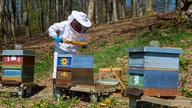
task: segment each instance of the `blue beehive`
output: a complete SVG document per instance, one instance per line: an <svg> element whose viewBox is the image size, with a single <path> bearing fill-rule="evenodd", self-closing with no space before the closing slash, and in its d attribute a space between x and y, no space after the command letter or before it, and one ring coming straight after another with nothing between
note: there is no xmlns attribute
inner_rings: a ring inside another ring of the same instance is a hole
<svg viewBox="0 0 192 108"><path fill-rule="evenodd" d="M180 49L176 48L170 48L150 47L146 46L144 47L132 48L128 49L129 56L129 60L128 65L129 63L128 80L128 85L131 86L142 88L144 92L144 95L153 96L174 96L178 95L179 79L179 54L183 53L184 52Z"/></svg>
<svg viewBox="0 0 192 108"><path fill-rule="evenodd" d="M93 63L94 61L93 56L82 55L72 54L60 54L58 55L57 66L59 68L93 68Z"/></svg>
<svg viewBox="0 0 192 108"><path fill-rule="evenodd" d="M57 64L57 73L56 84L61 85L59 86L66 85L74 85L79 84L88 85L92 85L94 84L93 73L93 67L94 61L93 56L82 55L74 54L60 54L58 55Z"/></svg>

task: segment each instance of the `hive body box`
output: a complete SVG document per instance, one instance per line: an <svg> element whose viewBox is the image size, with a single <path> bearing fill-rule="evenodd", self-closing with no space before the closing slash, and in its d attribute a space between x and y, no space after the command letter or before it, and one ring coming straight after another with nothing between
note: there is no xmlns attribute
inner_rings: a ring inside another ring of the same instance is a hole
<svg viewBox="0 0 192 108"><path fill-rule="evenodd" d="M61 86L63 85L67 85L74 86L78 84L85 85L92 85L94 84L93 73L93 67L94 61L92 56L81 55L73 54L58 54L57 65L57 69L56 84Z"/></svg>
<svg viewBox="0 0 192 108"><path fill-rule="evenodd" d="M143 89L144 93L144 95L151 96L176 96L178 95L179 81L179 56L182 52L183 51L181 49L171 48L169 48L149 47L145 46L147 47L132 48L128 49L129 56L129 60L128 65L129 63L128 80L128 85L138 87Z"/></svg>
<svg viewBox="0 0 192 108"><path fill-rule="evenodd" d="M35 53L33 51L21 50L3 50L2 55L2 83L10 84L25 83L32 83L34 79L34 69L35 57Z"/></svg>

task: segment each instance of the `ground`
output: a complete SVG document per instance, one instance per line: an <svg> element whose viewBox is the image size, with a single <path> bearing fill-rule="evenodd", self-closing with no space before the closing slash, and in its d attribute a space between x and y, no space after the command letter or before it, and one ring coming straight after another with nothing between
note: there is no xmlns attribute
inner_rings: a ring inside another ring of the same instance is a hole
<svg viewBox="0 0 192 108"><path fill-rule="evenodd" d="M115 22L112 22L105 24L94 25L88 30L87 35L87 41L89 44L89 48L85 51L89 52L97 50L101 50L104 48L99 45L101 43L109 43L104 47L112 47L110 43L110 42L115 40L119 38L121 38L127 42L128 42L138 34L146 31L159 26L163 27L161 25L164 20L171 20L176 18L179 12L175 11L174 11L166 13L162 14L155 14L148 16L139 17L132 19L129 18ZM25 36L19 32L18 31L18 36L20 37L13 41L11 41L6 44L1 43L1 51L4 49L13 49L15 43L22 43L25 49L27 49L34 50L39 55L37 59L36 57L36 61L41 61L41 57L45 55L48 55L53 53L53 47L54 41L49 37L47 33L41 34L42 35L32 33L32 37L25 39L21 36ZM38 85L36 89L36 93L33 94L28 101L30 103L34 101L37 101L37 98L52 98L52 81L51 76L52 70L47 70L46 75L40 78L35 77L34 79L35 79L34 83ZM2 86L1 91L17 91L17 88L9 88L3 87ZM189 50L185 52L185 55L190 58L192 57L192 48L189 49ZM81 103L85 106L90 103L84 102ZM190 65L189 68L192 72L192 65ZM176 22L171 24L173 27ZM7 98L5 97L0 97L0 99L3 98ZM124 63L127 63L126 59Z"/></svg>

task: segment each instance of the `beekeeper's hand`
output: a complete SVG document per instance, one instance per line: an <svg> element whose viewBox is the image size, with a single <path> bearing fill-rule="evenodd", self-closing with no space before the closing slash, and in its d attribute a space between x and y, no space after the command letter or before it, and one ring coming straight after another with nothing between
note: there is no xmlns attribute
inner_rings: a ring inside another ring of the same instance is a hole
<svg viewBox="0 0 192 108"><path fill-rule="evenodd" d="M57 36L53 36L53 39L57 42L62 42L64 41L60 38L58 37L60 36L55 35Z"/></svg>
<svg viewBox="0 0 192 108"><path fill-rule="evenodd" d="M81 47L85 49L86 48L88 48L88 44L87 44L84 46Z"/></svg>

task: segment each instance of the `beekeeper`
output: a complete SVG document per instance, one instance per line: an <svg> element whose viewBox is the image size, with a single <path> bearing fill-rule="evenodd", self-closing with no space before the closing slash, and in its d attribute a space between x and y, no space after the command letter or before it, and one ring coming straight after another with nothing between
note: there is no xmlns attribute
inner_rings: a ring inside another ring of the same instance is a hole
<svg viewBox="0 0 192 108"><path fill-rule="evenodd" d="M68 16L68 20L53 24L48 29L49 34L55 41L54 59L54 66L53 79L53 83L55 83L56 75L57 56L59 54L75 54L78 50L78 46L73 44L69 44L65 43L66 40L70 40L75 41L85 42L85 38L86 34L85 34L88 28L91 27L91 23L86 14L82 12L76 11L75 10L70 13L72 14ZM85 47L84 45L83 47Z"/></svg>

